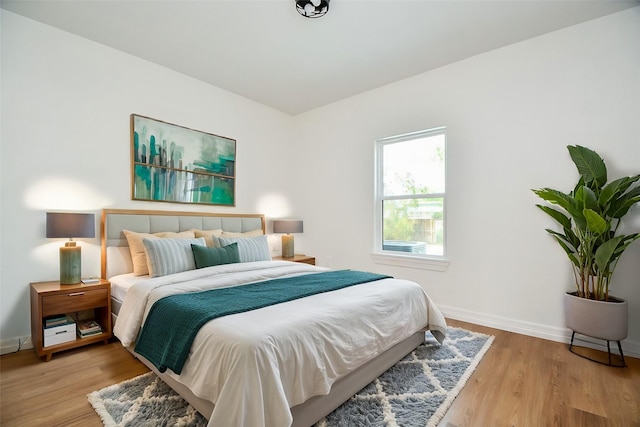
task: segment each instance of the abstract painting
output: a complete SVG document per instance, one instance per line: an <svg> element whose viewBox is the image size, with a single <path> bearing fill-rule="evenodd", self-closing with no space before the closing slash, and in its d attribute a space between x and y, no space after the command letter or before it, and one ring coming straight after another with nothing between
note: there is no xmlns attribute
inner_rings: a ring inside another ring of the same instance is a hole
<svg viewBox="0 0 640 427"><path fill-rule="evenodd" d="M191 129L181 126L138 115L132 113L131 120L132 173L132 200L138 200L235 206L235 175L236 141L232 139Z"/></svg>

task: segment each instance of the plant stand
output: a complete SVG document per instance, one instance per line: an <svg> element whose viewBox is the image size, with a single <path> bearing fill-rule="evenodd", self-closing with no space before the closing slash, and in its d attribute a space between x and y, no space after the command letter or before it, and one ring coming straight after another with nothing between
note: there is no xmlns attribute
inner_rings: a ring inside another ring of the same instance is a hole
<svg viewBox="0 0 640 427"><path fill-rule="evenodd" d="M571 352L589 360L610 366L621 367L627 367L620 342L628 336L628 302L610 295L610 301L600 301L577 297L574 293L566 293L564 302L566 327L573 332L569 348ZM606 341L608 363L584 355L573 350L573 344L575 339L600 347L604 347L601 341ZM614 341L618 344L620 363L613 363L610 342ZM600 342L593 342L588 340L575 338L576 333L597 340L601 340Z"/></svg>
<svg viewBox="0 0 640 427"><path fill-rule="evenodd" d="M617 355L621 363L622 364L612 364L612 355L610 347L610 340L606 340L602 339L602 341L606 341L607 352L608 356L608 363L586 356L573 350L574 337L577 341L586 342L595 345L599 346L604 347L604 344L597 343L587 340L579 339L581 338L575 338L577 332L572 331L572 335L571 340L569 347L570 352L591 361L609 366L616 367L627 367L624 357L620 341L616 341L620 353L621 354Z"/></svg>

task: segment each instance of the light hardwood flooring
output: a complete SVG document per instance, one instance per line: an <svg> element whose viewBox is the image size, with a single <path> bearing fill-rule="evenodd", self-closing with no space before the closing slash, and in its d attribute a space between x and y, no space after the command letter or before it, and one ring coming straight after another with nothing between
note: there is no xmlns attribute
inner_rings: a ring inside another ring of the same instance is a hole
<svg viewBox="0 0 640 427"><path fill-rule="evenodd" d="M449 324L496 336L493 344L441 422L439 427L499 427L503 426L626 427L640 426L640 359L627 357L627 368L616 368L600 365L568 352L567 345L457 321L449 320ZM22 426L66 426L101 427L101 421L88 402L86 396L90 392L147 372L147 368L129 354L117 341L107 344L96 344L56 354L50 362L42 362L31 349L0 357L0 423L1 427Z"/></svg>

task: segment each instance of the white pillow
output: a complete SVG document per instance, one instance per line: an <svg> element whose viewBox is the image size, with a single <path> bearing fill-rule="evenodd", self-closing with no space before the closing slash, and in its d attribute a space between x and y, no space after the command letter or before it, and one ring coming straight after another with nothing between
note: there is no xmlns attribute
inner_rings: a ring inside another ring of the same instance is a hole
<svg viewBox="0 0 640 427"><path fill-rule="evenodd" d="M271 260L268 244L267 237L265 234L257 237L245 238L234 238L214 237L213 239L221 246L225 246L233 243L237 243L239 256L241 262L247 262Z"/></svg>
<svg viewBox="0 0 640 427"><path fill-rule="evenodd" d="M147 257L147 261L150 276L154 277L167 275L195 269L195 262L191 248L191 244L206 246L205 239L203 237L194 239L150 238L143 238L142 241L144 245Z"/></svg>

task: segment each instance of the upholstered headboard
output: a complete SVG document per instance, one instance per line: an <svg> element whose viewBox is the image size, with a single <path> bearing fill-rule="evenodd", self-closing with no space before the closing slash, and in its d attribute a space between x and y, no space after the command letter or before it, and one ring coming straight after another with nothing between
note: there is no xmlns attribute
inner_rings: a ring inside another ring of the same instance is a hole
<svg viewBox="0 0 640 427"><path fill-rule="evenodd" d="M101 223L101 277L105 279L112 275L108 270L108 257L122 257L124 252L120 248L127 248L128 244L122 230L129 230L142 233L155 233L168 231L179 232L193 229L204 230L210 230L221 229L227 232L242 233L258 229L265 233L265 219L263 214L237 214L194 212L113 209L103 209ZM125 260L118 260L121 265Z"/></svg>

